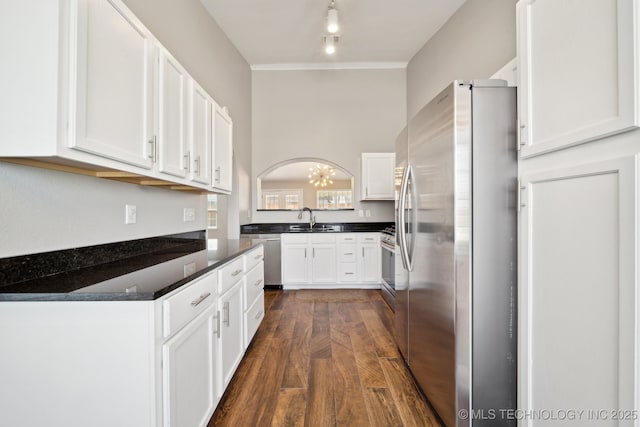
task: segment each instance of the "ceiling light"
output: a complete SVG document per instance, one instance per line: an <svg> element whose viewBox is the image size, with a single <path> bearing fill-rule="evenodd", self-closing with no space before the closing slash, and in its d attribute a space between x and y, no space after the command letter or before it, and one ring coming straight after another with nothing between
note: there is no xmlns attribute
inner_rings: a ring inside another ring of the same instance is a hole
<svg viewBox="0 0 640 427"><path fill-rule="evenodd" d="M336 1L332 0L330 5L328 9L327 18L327 30L331 35L337 32L339 28L338 21L338 11L335 7L335 2Z"/></svg>
<svg viewBox="0 0 640 427"><path fill-rule="evenodd" d="M324 37L325 47L325 52L328 54L333 54L335 51L335 42L336 44L339 38L338 36L329 35Z"/></svg>
<svg viewBox="0 0 640 427"><path fill-rule="evenodd" d="M325 187L330 184L333 184L332 177L336 175L334 168L326 165L317 164L315 169L311 168L309 169L310 173L308 176L310 185L311 183L316 187Z"/></svg>

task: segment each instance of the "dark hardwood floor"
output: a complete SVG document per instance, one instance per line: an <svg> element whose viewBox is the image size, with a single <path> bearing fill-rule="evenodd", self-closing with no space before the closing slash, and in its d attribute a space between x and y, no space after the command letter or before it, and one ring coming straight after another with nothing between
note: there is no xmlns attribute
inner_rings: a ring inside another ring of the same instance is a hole
<svg viewBox="0 0 640 427"><path fill-rule="evenodd" d="M208 426L440 426L431 409L417 390L393 340L393 314L377 290L330 290L278 291L270 290L265 292L266 316Z"/></svg>

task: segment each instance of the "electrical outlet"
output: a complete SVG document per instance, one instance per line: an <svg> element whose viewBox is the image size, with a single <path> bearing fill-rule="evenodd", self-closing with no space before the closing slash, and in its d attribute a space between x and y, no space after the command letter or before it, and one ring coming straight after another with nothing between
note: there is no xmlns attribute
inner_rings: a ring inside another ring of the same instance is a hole
<svg viewBox="0 0 640 427"><path fill-rule="evenodd" d="M361 208L361 210L359 210L358 215L359 213L359 217L364 217L364 212Z"/></svg>
<svg viewBox="0 0 640 427"><path fill-rule="evenodd" d="M366 218L367 217L371 217L371 212L368 208L365 213Z"/></svg>
<svg viewBox="0 0 640 427"><path fill-rule="evenodd" d="M184 208L183 213L183 221L186 222L191 222L195 221L195 209L191 208Z"/></svg>
<svg viewBox="0 0 640 427"><path fill-rule="evenodd" d="M136 205L125 205L125 224L135 224L137 221L137 212Z"/></svg>

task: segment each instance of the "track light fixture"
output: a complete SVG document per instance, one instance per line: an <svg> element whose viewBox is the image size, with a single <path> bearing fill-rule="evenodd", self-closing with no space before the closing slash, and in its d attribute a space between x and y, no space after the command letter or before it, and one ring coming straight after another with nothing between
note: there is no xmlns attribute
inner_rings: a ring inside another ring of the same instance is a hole
<svg viewBox="0 0 640 427"><path fill-rule="evenodd" d="M335 7L335 0L332 0L329 6L327 14L327 31L331 34L335 34L339 30L338 19L338 11Z"/></svg>
<svg viewBox="0 0 640 427"><path fill-rule="evenodd" d="M335 53L336 47L335 49L335 45L338 41L340 36L330 35L326 35L328 36L324 36L325 50L326 54L331 54Z"/></svg>

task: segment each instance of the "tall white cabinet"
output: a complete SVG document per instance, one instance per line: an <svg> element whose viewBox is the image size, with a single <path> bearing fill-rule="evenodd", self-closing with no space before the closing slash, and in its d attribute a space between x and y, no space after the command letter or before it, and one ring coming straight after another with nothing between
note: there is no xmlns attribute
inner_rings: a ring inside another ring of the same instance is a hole
<svg viewBox="0 0 640 427"><path fill-rule="evenodd" d="M524 410L558 410L570 408L586 410L579 425L636 425L631 417L640 409L640 376L637 366L640 355L640 302L638 290L638 201L638 166L640 159L639 100L639 41L640 3L636 0L588 0L579 4L549 0L521 0L517 3L520 146L519 180L518 407ZM528 417L518 421L521 426L549 425L548 421Z"/></svg>

